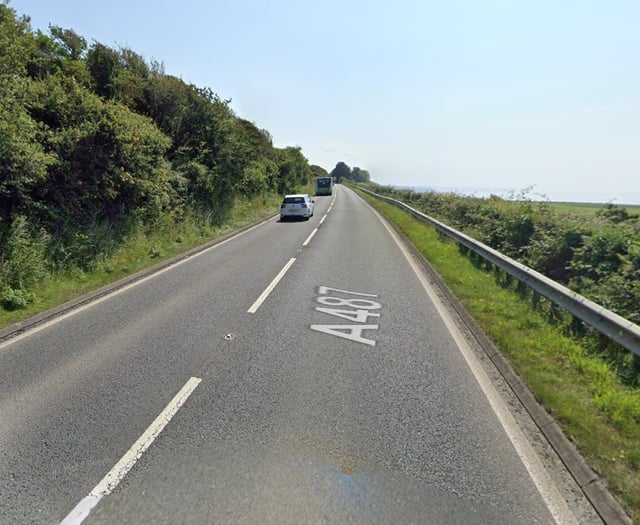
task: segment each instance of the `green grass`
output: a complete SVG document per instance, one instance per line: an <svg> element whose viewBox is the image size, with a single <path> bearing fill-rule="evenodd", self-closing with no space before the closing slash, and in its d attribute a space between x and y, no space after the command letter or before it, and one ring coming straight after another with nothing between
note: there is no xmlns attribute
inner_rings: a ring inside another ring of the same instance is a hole
<svg viewBox="0 0 640 525"><path fill-rule="evenodd" d="M595 471L599 472L635 522L640 522L640 391L622 385L615 371L598 357L598 349L588 348L585 343L567 336L562 328L549 323L547 313L512 287L498 285L495 272L478 268L470 258L461 254L456 244L439 236L435 230L395 207L361 194L376 208L399 228L421 252L485 332L508 359L535 396L553 416Z"/></svg>
<svg viewBox="0 0 640 525"><path fill-rule="evenodd" d="M282 196L272 195L265 199L261 197L249 200L238 199L231 210L229 216L223 224L217 226L207 225L201 220L186 220L179 225L168 221L153 232L138 231L132 234L120 248L109 258L98 262L92 271L73 270L49 275L31 290L35 294L36 300L22 309L8 311L0 308L0 328L27 318L102 287L117 280L128 276L234 231L245 225L261 220L278 212Z"/></svg>
<svg viewBox="0 0 640 525"><path fill-rule="evenodd" d="M587 203L561 202L549 202L551 208L559 212L567 212L587 216L594 216L598 211L603 209L607 204ZM640 206L636 205L630 205L618 204L619 208L624 208L631 214L640 214Z"/></svg>

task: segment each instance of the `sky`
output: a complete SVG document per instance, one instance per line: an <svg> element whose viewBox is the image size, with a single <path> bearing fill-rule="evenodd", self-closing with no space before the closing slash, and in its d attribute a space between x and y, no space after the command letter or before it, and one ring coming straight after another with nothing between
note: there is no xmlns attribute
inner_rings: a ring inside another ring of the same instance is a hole
<svg viewBox="0 0 640 525"><path fill-rule="evenodd" d="M86 39L114 47L128 47L149 62L162 62L165 72L199 87L208 87L229 103L235 114L270 132L277 147L299 146L309 162L331 171L339 161L368 171L376 183L412 188L449 189L482 197L489 192L559 201L640 204L640 3L636 0L357 0L182 0L178 1L122 0L9 0L9 5L20 15L30 16L32 28L48 33L49 24L73 30Z"/></svg>

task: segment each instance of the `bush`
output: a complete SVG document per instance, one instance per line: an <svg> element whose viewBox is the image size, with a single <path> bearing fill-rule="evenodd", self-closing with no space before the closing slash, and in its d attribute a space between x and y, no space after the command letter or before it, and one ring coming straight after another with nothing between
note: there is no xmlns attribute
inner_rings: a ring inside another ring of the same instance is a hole
<svg viewBox="0 0 640 525"><path fill-rule="evenodd" d="M40 231L38 237L34 236L29 230L26 217L18 216L13 222L6 237L0 244L3 248L0 257L0 280L6 288L10 288L13 292L31 287L43 278L47 271L45 253L49 235Z"/></svg>
<svg viewBox="0 0 640 525"><path fill-rule="evenodd" d="M0 235L0 298L0 302L5 309L12 310L23 308L35 300L35 295L28 290L44 278L48 270L45 255L49 235L41 231L36 236L30 232L26 217L18 216L4 236Z"/></svg>
<svg viewBox="0 0 640 525"><path fill-rule="evenodd" d="M608 309L635 323L640 323L640 314L637 306L640 302L640 222L637 215L629 214L625 209L607 205L588 219L566 212L558 212L546 202L534 202L521 195L515 200L506 200L496 196L481 198L429 192L419 194L408 190L397 190L388 187L376 186L373 191L389 195L414 207L469 235L508 256L523 263ZM615 351L609 351L607 360L614 364L627 384L640 383L640 367L636 359L629 360L627 351L618 356Z"/></svg>
<svg viewBox="0 0 640 525"><path fill-rule="evenodd" d="M5 309L11 311L24 308L35 301L35 294L21 290L14 290L13 288L6 286L0 295L0 302Z"/></svg>

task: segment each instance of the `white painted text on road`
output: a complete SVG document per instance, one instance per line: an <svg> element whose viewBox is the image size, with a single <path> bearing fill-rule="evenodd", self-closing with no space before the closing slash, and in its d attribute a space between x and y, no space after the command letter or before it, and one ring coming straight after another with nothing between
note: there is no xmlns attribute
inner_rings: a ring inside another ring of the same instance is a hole
<svg viewBox="0 0 640 525"><path fill-rule="evenodd" d="M363 324L369 322L369 318L380 318L380 313L373 311L381 309L381 303L365 298L378 298L375 294L356 292L324 286L319 286L316 302L323 306L314 307L318 312L348 320L359 324L314 324L309 327L313 330L371 346L375 346L375 340L364 336L363 331L368 330L378 330L379 324ZM341 297L345 295L349 297Z"/></svg>

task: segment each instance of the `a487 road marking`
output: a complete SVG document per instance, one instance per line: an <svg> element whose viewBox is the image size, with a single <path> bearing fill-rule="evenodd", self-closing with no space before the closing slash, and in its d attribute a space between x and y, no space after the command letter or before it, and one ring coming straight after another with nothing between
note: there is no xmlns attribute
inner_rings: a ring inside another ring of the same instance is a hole
<svg viewBox="0 0 640 525"><path fill-rule="evenodd" d="M371 324L372 320L380 317L380 313L375 311L383 307L380 303L367 298L377 298L378 295L332 288L325 286L319 286L316 301L322 306L316 306L315 310L332 316L351 321L356 324L314 324L309 327L313 330L375 347L376 341L363 336L364 330L378 330L379 324Z"/></svg>

